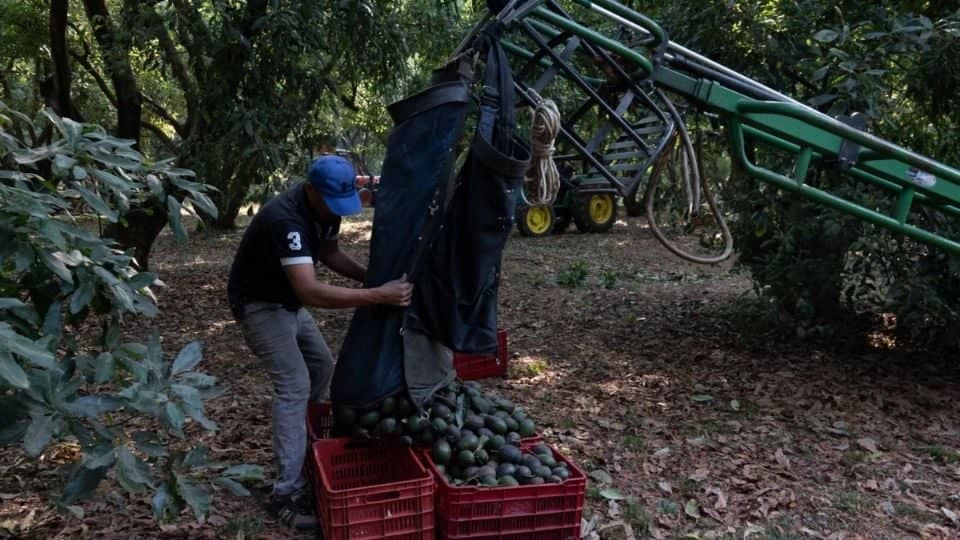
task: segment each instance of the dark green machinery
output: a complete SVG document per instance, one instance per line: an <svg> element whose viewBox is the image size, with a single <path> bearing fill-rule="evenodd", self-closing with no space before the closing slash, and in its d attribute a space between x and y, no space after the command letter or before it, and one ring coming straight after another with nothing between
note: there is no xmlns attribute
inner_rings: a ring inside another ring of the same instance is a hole
<svg viewBox="0 0 960 540"><path fill-rule="evenodd" d="M942 249L960 254L959 239L945 237L925 225L922 212L935 211L951 218L960 216L960 171L867 133L860 117L832 118L670 41L665 31L653 20L613 0L504 0L487 2L492 7L486 18L476 25L457 53L470 53L471 37L480 32L494 32L512 57L516 93L530 107L540 104L540 96L556 99L562 116L554 159L565 173L560 193L550 214L556 218L546 230L535 208L521 208L527 234L543 234L591 211L584 201L597 194L614 203L621 197L634 212L645 208L651 218L651 187L667 156L681 154L691 163L697 162L682 112L685 106L706 110L724 119L729 129L731 153L740 167L756 179ZM817 183L817 175L826 169L847 176L864 189L879 190L889 196L886 207L872 207L825 190ZM790 157L789 164L776 171L754 158L761 149ZM580 21L602 15L615 30L601 33ZM701 193L695 167L691 167L690 193ZM606 217L601 203L596 204L596 217ZM712 206L710 192L703 192Z"/></svg>

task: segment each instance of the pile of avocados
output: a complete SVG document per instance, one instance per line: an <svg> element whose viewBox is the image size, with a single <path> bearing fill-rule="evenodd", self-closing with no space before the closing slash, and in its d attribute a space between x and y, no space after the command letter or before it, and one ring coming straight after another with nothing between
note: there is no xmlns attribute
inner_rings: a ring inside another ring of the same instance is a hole
<svg viewBox="0 0 960 540"><path fill-rule="evenodd" d="M430 447L430 456L447 481L453 485L510 486L564 482L570 475L570 471L562 461L558 461L550 448L541 442L522 451L521 440L536 435L535 424L522 409L506 399L483 392L477 382L457 380L435 394L421 413L403 396L388 397L374 406L362 408L334 405L334 435L361 438L399 437L403 444Z"/></svg>

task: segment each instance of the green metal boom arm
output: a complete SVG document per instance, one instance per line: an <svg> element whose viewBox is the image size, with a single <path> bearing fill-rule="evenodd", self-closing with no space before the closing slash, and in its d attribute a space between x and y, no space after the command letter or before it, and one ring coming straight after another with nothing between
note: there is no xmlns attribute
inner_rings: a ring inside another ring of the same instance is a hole
<svg viewBox="0 0 960 540"><path fill-rule="evenodd" d="M911 211L918 203L960 218L960 172L956 169L849 126L669 41L666 33L653 20L612 0L574 0L570 3L593 10L648 38L639 51L576 21L555 2L547 0L530 0L526 2L512 2L496 18L507 26L523 21L557 43L563 36L576 36L634 66L631 77L682 95L694 102L724 115L729 122L733 155L747 172L757 179L803 196L813 201L960 255L960 242L909 223ZM857 149L842 171L853 179L881 188L892 195L893 201L888 212L870 208L808 184L806 180L812 161L837 161L852 144ZM761 142L796 156L790 175L774 171L752 162L747 155L748 140ZM553 67L553 60L525 49L505 36L500 38L506 50L546 68ZM701 70L685 70L682 63L670 63L673 54L688 59L692 57ZM595 77L582 77L590 85L599 87L606 81ZM719 74L712 78L703 72Z"/></svg>

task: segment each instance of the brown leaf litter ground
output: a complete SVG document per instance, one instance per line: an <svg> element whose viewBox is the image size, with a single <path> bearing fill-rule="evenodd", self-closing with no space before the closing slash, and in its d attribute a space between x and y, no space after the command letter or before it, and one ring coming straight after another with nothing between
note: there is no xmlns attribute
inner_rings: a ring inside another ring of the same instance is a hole
<svg viewBox="0 0 960 540"><path fill-rule="evenodd" d="M543 436L592 475L584 515L592 529L618 519L628 523L639 538L862 538L867 539L960 538L960 389L955 361L879 349L851 354L828 353L780 343L745 346L731 328L731 307L751 288L747 278L729 267L690 266L667 253L637 221L620 221L610 234L568 234L537 239L512 236L504 256L500 319L508 331L511 365L508 378L483 381L484 386L523 405L542 429ZM158 294L162 315L127 328L131 339L143 340L156 327L169 354L192 340L204 341L203 368L226 383L227 392L207 405L221 431L203 438L217 460L263 464L271 472L270 385L244 344L224 302L228 268L240 233L197 232L185 246L164 235L155 249L153 268L169 286ZM151 520L148 497L127 496L111 481L85 506L82 518L55 513L46 502L57 483L53 464L71 459L51 451L39 465L28 464L18 449L0 452L0 530L39 538L285 538L289 534L274 524L254 500L217 493L210 519L198 524L186 511L180 524L160 527ZM365 261L370 229L369 215L344 225L343 249ZM336 352L350 319L350 311L315 311L319 325Z"/></svg>

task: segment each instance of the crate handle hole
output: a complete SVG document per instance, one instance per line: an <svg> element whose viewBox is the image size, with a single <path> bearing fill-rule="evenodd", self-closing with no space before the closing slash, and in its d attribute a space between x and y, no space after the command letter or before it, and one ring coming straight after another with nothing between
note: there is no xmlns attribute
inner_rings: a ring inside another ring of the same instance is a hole
<svg viewBox="0 0 960 540"><path fill-rule="evenodd" d="M392 491L388 492L371 495L366 498L368 503L380 502L400 498L400 491Z"/></svg>

